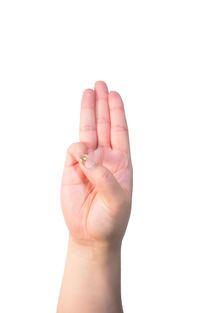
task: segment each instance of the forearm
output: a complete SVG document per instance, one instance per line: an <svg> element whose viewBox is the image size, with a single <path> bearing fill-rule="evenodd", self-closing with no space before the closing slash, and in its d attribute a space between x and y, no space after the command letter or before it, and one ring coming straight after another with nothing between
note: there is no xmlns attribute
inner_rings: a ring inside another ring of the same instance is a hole
<svg viewBox="0 0 200 313"><path fill-rule="evenodd" d="M120 246L116 247L94 246L79 245L70 239L69 241L67 257L61 290L59 300L57 313L117 313L122 313L120 277L120 263L121 251Z"/></svg>

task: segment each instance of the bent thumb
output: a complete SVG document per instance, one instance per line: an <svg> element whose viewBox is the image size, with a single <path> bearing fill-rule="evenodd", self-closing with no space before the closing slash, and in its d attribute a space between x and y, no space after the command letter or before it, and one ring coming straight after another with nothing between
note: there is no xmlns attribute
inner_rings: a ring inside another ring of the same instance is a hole
<svg viewBox="0 0 200 313"><path fill-rule="evenodd" d="M117 181L113 174L105 167L97 163L93 160L89 154L83 154L79 162L81 168L84 173L90 182L95 186L101 197L102 197L106 204L110 205L114 205L119 204L119 200L122 199L123 190L121 186Z"/></svg>

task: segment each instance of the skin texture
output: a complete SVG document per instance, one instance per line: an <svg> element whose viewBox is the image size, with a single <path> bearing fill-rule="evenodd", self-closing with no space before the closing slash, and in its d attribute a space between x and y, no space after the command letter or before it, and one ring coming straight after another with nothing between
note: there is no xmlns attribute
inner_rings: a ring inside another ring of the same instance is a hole
<svg viewBox="0 0 200 313"><path fill-rule="evenodd" d="M122 312L120 289L120 250L122 241L131 211L132 189L132 167L129 142L128 131L123 102L119 94L113 91L109 92L106 84L99 80L95 85L94 90L86 89L83 94L81 103L80 124L80 142L74 143L68 148L62 179L61 192L61 204L65 220L69 230L69 240L67 257L57 312L62 313L66 312L75 313L83 312L88 313L99 312L103 313ZM87 155L86 161L80 161L83 154Z"/></svg>

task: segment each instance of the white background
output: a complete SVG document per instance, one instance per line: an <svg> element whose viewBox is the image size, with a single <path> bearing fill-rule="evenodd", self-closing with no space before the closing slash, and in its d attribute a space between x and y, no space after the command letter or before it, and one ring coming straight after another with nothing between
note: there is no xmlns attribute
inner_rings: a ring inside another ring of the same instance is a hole
<svg viewBox="0 0 200 313"><path fill-rule="evenodd" d="M200 17L199 1L185 0L88 1L0 0L0 149L0 312L40 313L55 312L67 247L67 231L60 208L60 183L66 150L71 143L79 140L78 136L80 100L83 89L93 86L95 80L105 80L111 90L118 90L123 97L129 126L134 172L133 212L124 241L122 259L122 294L125 313L155 313L200 312L200 150L199 146L200 124Z"/></svg>

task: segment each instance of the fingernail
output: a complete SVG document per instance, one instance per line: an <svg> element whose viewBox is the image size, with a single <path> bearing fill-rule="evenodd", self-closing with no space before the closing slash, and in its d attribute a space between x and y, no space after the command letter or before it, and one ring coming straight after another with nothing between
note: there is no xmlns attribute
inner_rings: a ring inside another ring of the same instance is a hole
<svg viewBox="0 0 200 313"><path fill-rule="evenodd" d="M80 163L82 163L85 167L89 169L90 168L95 167L96 163L90 156L87 155L89 154L83 154L80 159Z"/></svg>

